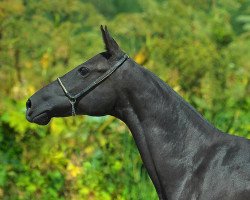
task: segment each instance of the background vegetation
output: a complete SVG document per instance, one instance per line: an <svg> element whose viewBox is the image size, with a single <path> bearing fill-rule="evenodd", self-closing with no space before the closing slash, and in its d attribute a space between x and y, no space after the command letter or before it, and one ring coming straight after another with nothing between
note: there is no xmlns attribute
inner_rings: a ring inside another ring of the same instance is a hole
<svg viewBox="0 0 250 200"><path fill-rule="evenodd" d="M125 125L112 117L97 118L84 116L74 118L54 119L45 127L28 123L25 118L25 101L30 95L43 86L104 49L99 28L99 24L106 24L123 49L139 63L144 65L168 83L212 123L225 132L250 138L250 0L244 0L126 0L83 0L79 1L59 0L2 0L0 4L0 164L0 199L8 200L35 199L45 200L49 199L128 200L146 200L157 199L156 193L142 163L132 137Z"/></svg>

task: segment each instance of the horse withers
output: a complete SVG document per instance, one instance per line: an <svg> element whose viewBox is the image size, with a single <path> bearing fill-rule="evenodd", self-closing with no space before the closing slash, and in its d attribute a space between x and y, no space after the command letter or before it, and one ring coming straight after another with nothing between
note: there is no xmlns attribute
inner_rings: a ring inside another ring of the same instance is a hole
<svg viewBox="0 0 250 200"><path fill-rule="evenodd" d="M145 166L161 200L250 200L250 140L223 133L209 123L189 104L165 83L152 73L135 62L124 53L106 29L101 26L101 30L106 51L98 54L69 72L38 91L28 99L26 115L28 121L42 125L47 125L52 117L65 117L73 115L88 115L95 116L112 115L125 122L131 131L136 143Z"/></svg>

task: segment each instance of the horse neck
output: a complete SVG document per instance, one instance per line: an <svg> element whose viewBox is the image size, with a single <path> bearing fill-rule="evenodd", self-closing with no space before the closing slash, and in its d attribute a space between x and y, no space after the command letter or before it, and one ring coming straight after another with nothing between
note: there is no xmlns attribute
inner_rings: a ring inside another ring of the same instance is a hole
<svg viewBox="0 0 250 200"><path fill-rule="evenodd" d="M178 178L184 180L179 171L175 171L178 165L183 166L183 176L187 172L190 165L189 161L186 157L192 158L198 153L200 149L212 142L214 138L218 137L218 131L211 125L182 98L166 84L153 74L142 67L137 67L138 72L130 77L129 87L124 91L120 93L120 97L115 116L119 118L125 122L131 131L142 157L151 178L155 179L154 184L158 184L158 191L161 190L161 193L166 193L168 189L171 190L171 183L166 183L166 180L172 180L171 176L173 176L177 173L179 177L175 179L178 183Z"/></svg>
<svg viewBox="0 0 250 200"><path fill-rule="evenodd" d="M192 138L197 142L198 137L209 140L214 135L212 134L220 132L206 120L189 104L169 86L164 82L152 73L144 68L140 67L136 67L140 72L134 77L130 76L131 81L130 81L129 85L125 91L120 92L119 96L120 96L118 105L116 108L115 116L122 120L133 130L143 130L145 136L157 134L159 132L163 132L167 140L168 137L169 141L164 141L169 143L171 139L177 140L189 136L191 140ZM186 143L182 140L179 140L179 142ZM130 85L132 81L133 85Z"/></svg>

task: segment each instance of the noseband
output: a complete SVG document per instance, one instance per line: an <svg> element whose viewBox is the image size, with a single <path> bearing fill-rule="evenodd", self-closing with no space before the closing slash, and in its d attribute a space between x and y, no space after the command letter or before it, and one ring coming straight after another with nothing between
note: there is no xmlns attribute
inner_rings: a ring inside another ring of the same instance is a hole
<svg viewBox="0 0 250 200"><path fill-rule="evenodd" d="M57 79L65 94L68 98L70 103L71 103L72 109L72 116L74 116L76 115L76 111L75 104L78 99L84 96L91 90L99 84L106 79L112 74L116 71L115 70L119 68L129 57L127 54L124 54L122 58L118 61L108 70L102 75L95 80L95 81L91 83L85 88L82 91L75 95L70 94L65 87L62 82L60 78L58 77Z"/></svg>

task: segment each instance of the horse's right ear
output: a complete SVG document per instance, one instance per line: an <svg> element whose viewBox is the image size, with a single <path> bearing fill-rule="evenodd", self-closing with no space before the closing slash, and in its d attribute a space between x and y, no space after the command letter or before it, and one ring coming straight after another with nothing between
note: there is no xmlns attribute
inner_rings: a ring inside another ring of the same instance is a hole
<svg viewBox="0 0 250 200"><path fill-rule="evenodd" d="M118 44L117 43L109 33L106 25L104 29L102 25L100 27L102 34L103 39L105 46L105 48L110 55L113 56L113 55L116 56L121 56L123 53Z"/></svg>

